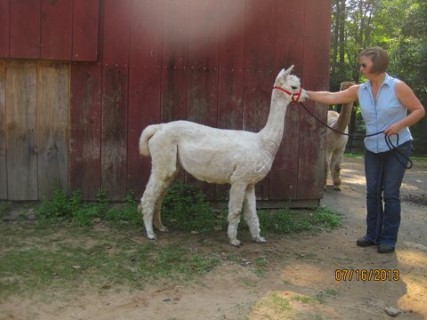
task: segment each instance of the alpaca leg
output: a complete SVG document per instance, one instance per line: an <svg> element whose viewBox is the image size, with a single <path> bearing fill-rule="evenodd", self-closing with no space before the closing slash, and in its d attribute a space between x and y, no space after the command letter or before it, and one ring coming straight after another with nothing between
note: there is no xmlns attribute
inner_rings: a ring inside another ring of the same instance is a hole
<svg viewBox="0 0 427 320"><path fill-rule="evenodd" d="M340 191L341 181L340 177L341 165L343 154L344 153L340 150L336 150L332 155L330 166L331 174L335 190Z"/></svg>
<svg viewBox="0 0 427 320"><path fill-rule="evenodd" d="M167 136L158 136L158 138L154 137L150 140L150 150L152 161L152 169L150 177L143 195L141 199L140 207L142 212L148 239L155 239L156 237L153 228L153 223L161 231L165 231L168 229L161 223L161 209L162 201L167 189L178 172L177 159L177 146L171 143L167 138Z"/></svg>
<svg viewBox="0 0 427 320"><path fill-rule="evenodd" d="M157 230L158 230L161 232L168 232L168 228L167 227L163 225L161 218L161 208L164 197L164 195L167 193L165 192L162 194L161 194L155 204L153 216L153 223ZM168 188L164 189L167 190L167 189Z"/></svg>
<svg viewBox="0 0 427 320"><path fill-rule="evenodd" d="M324 173L324 190L326 191L327 182L329 169L330 168L330 164L331 152L327 151L326 154L325 164Z"/></svg>
<svg viewBox="0 0 427 320"><path fill-rule="evenodd" d="M153 221L155 227L161 232L168 232L168 228L167 227L163 225L161 218L161 209L163 201L164 198L167 192L167 190L173 181L176 175L175 173L172 177L165 182L165 186L163 191L160 195L158 199L155 204L154 210Z"/></svg>
<svg viewBox="0 0 427 320"><path fill-rule="evenodd" d="M244 214L244 218L248 225L252 237L254 241L259 242L266 242L265 238L260 235L260 226L259 221L256 210L256 204L255 185L249 185L246 190L244 203L243 210Z"/></svg>
<svg viewBox="0 0 427 320"><path fill-rule="evenodd" d="M155 212L156 208L159 204L159 200L162 194L167 189L167 183L163 179L159 179L152 173L150 177L145 191L141 199L139 209L143 215L144 224L146 229L147 237L152 240L157 239L153 229L153 216Z"/></svg>
<svg viewBox="0 0 427 320"><path fill-rule="evenodd" d="M240 242L237 238L237 231L238 225L240 221L240 216L245 195L246 185L242 184L232 184L230 189L230 193L228 219L228 234L229 240L231 245L236 246L240 246Z"/></svg>

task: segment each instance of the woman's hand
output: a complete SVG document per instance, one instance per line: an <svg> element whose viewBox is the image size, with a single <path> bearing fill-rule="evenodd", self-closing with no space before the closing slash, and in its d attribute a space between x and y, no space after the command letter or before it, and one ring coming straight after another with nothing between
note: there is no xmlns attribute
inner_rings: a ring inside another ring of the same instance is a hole
<svg viewBox="0 0 427 320"><path fill-rule="evenodd" d="M400 126L398 123L394 123L394 124L390 126L384 130L384 134L387 136L390 136L398 134L402 128Z"/></svg>

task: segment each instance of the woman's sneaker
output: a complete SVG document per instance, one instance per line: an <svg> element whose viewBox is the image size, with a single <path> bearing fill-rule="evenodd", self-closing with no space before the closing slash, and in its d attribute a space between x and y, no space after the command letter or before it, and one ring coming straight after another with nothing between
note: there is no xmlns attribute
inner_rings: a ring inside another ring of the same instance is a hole
<svg viewBox="0 0 427 320"><path fill-rule="evenodd" d="M394 252L395 248L393 246L385 244L380 244L378 247L378 252L381 253L390 253Z"/></svg>
<svg viewBox="0 0 427 320"><path fill-rule="evenodd" d="M376 245L373 241L369 240L364 237L357 239L356 244L358 245L356 246L365 247L372 246Z"/></svg>

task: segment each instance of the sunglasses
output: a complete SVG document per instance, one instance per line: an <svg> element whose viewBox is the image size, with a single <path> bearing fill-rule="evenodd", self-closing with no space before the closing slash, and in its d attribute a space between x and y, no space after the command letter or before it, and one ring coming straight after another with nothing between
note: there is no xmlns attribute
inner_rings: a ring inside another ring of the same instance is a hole
<svg viewBox="0 0 427 320"><path fill-rule="evenodd" d="M363 63L358 66L364 68L365 68L368 66L364 63Z"/></svg>

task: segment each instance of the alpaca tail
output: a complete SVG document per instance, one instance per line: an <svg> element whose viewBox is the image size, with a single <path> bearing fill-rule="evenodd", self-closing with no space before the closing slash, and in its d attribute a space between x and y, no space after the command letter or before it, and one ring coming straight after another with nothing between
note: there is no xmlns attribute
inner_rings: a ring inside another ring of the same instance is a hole
<svg viewBox="0 0 427 320"><path fill-rule="evenodd" d="M150 155L150 152L148 142L151 137L155 134L160 127L160 125L148 125L143 131L140 137L139 144L139 152L141 155L148 156Z"/></svg>

